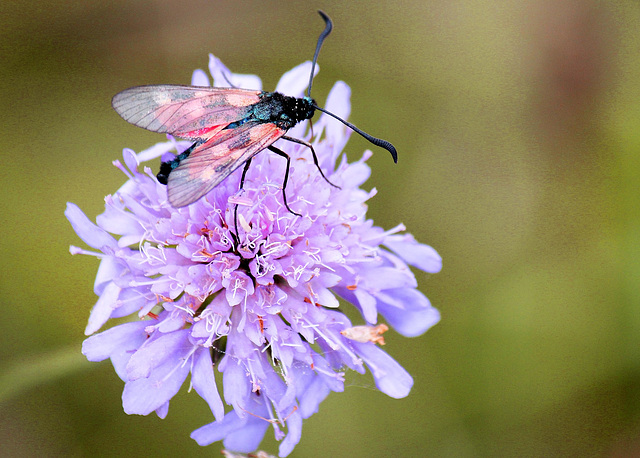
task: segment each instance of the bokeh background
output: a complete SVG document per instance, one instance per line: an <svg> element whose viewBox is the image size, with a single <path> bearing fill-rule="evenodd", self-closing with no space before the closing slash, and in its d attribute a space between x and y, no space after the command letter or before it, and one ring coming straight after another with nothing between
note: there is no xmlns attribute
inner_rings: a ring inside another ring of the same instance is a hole
<svg viewBox="0 0 640 458"><path fill-rule="evenodd" d="M66 201L76 202L92 220L103 208L103 197L120 187L124 178L111 164L125 146L141 150L163 138L128 125L111 110L110 99L118 91L138 84L189 83L193 68L205 68L211 51L235 71L261 75L265 89L273 89L283 72L311 57L323 23L314 11L320 7L333 18L335 27L322 52L313 95L322 104L333 82L341 78L353 88L351 122L395 143L401 158L395 167L384 150L374 150L372 179L366 185L379 189L368 214L386 229L402 221L419 240L436 248L445 260L439 275L417 274L420 287L442 313L442 322L420 338L407 339L389 331L386 349L416 378L410 397L394 401L377 391L370 376L351 376L345 394L332 394L306 424L293 457L435 456L439 457L514 456L639 456L640 444L640 8L637 1L551 0L308 1L184 0L156 1L8 1L0 3L0 137L3 141L0 190L0 456L219 456L219 443L202 449L187 436L212 418L204 401L184 389L173 401L167 418L128 416L121 410L121 383L109 363L87 363L79 352L88 315L95 301L92 286L98 263L94 258L68 255L69 244L81 244L63 215ZM358 159L368 143L354 135L346 150L350 160ZM262 448L273 453L278 449L269 431Z"/></svg>

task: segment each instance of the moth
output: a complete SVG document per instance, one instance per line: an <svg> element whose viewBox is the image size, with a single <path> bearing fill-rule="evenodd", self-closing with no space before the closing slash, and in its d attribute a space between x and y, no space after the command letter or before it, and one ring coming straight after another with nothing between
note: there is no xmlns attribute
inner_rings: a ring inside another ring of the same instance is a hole
<svg viewBox="0 0 640 458"><path fill-rule="evenodd" d="M301 98L292 97L276 92L250 90L232 87L220 88L173 85L153 85L133 87L116 94L112 100L112 106L121 117L131 124L155 132L164 133L193 142L189 148L171 160L162 163L157 178L160 183L167 185L168 201L174 207L184 207L198 200L219 184L233 172L244 164L244 169L240 184L241 189L252 158L266 148L287 160L282 189L283 203L291 213L301 216L288 206L285 189L289 178L290 158L285 152L273 146L274 141L282 139L304 145L310 149L314 162L323 178L333 186L323 173L312 145L306 141L286 136L287 131L300 122L312 118L317 110L337 119L372 143L389 151L397 163L397 151L390 142L371 136L350 123L319 107L311 97L311 89L315 67L322 44L333 28L332 21L324 12L318 11L325 23L325 28L319 37L313 59L307 95Z"/></svg>

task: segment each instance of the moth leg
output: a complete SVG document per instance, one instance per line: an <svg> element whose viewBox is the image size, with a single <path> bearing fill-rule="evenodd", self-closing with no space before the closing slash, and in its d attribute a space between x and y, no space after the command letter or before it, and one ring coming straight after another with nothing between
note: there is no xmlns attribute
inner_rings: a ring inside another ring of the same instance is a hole
<svg viewBox="0 0 640 458"><path fill-rule="evenodd" d="M251 163L251 158L249 158L245 163L242 174L240 183L239 190L242 190L243 188L246 175ZM237 239L236 241L238 245L239 243L238 229L237 218L238 204L235 204L234 213L234 220L235 236Z"/></svg>
<svg viewBox="0 0 640 458"><path fill-rule="evenodd" d="M252 160L251 156L245 163L245 166L244 166L239 187L239 190L242 190L244 185L244 183L248 169L249 169Z"/></svg>
<svg viewBox="0 0 640 458"><path fill-rule="evenodd" d="M233 88L237 88L237 86L233 85L230 81L226 73L224 72L222 72L222 74L225 80L229 85L229 87Z"/></svg>
<svg viewBox="0 0 640 458"><path fill-rule="evenodd" d="M309 119L310 133L310 138L312 138L314 137L313 124L312 119Z"/></svg>
<svg viewBox="0 0 640 458"><path fill-rule="evenodd" d="M303 145L307 147L311 150L314 163L319 171L321 175L327 183L336 188L341 190L341 188L333 183L327 179L319 165L319 162L313 146L309 143L303 140L298 139L286 136L282 136L281 138L289 141Z"/></svg>
<svg viewBox="0 0 640 458"><path fill-rule="evenodd" d="M286 194L286 186L288 181L290 166L290 157L284 152L271 145L267 147L271 151L286 159L287 160L285 176L283 181L282 192L283 199L285 206L289 212L297 216L303 216L290 209L287 201Z"/></svg>

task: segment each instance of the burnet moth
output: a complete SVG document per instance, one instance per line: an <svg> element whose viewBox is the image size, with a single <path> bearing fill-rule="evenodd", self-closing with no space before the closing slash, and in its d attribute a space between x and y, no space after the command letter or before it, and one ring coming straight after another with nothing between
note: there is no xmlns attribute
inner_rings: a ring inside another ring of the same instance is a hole
<svg viewBox="0 0 640 458"><path fill-rule="evenodd" d="M282 139L304 145L311 150L314 162L323 178L333 186L320 169L315 151L309 142L285 136L287 131L301 121L311 119L318 110L338 120L375 145L387 149L397 163L397 151L390 142L371 136L350 123L319 107L310 95L316 62L323 42L332 30L332 21L324 12L318 11L326 25L319 37L313 59L307 96L300 98L291 97L279 93L234 88L220 88L174 85L152 85L129 88L115 95L112 100L112 106L119 115L129 123L154 132L165 133L194 142L191 146L172 160L162 163L157 178L160 183L167 185L168 198L172 207L183 207L195 202L210 191L244 163L245 165L240 184L241 189L252 157L267 148L287 160L282 190L284 204L291 213L298 215L289 208L285 193L290 167L290 157L272 144L277 140Z"/></svg>

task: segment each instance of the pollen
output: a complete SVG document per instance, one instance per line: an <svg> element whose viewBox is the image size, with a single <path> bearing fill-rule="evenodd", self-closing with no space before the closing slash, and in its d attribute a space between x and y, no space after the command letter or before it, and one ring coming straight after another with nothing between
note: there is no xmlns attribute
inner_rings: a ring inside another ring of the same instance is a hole
<svg viewBox="0 0 640 458"><path fill-rule="evenodd" d="M339 333L348 339L363 343L370 342L377 343L380 345L386 345L382 334L389 330L386 324L383 323L376 326L370 326L366 325L347 328L341 331Z"/></svg>

